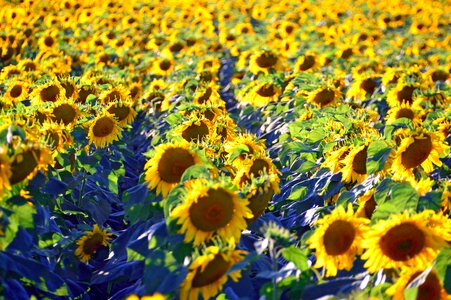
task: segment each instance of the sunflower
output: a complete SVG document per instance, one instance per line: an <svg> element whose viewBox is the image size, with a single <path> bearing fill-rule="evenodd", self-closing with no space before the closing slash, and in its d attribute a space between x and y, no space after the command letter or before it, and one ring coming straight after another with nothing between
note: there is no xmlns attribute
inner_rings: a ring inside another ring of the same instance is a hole
<svg viewBox="0 0 451 300"><path fill-rule="evenodd" d="M436 271L433 268L426 277L424 282L418 285L418 293L416 299L426 300L430 300L434 299L439 300L444 300L449 299L446 292L441 283ZM391 287L386 290L387 295L393 296L392 300L404 300L404 291L419 275L423 273L424 269L415 266L411 268L402 268L400 276L397 280Z"/></svg>
<svg viewBox="0 0 451 300"><path fill-rule="evenodd" d="M189 149L190 144L184 140L176 143L167 143L158 145L155 149L155 153L152 158L148 160L145 166L146 171L145 174L145 179L148 183L149 189L157 188L156 193L157 195L162 194L165 198L171 189L179 183L185 170L194 165L203 163L197 153Z"/></svg>
<svg viewBox="0 0 451 300"><path fill-rule="evenodd" d="M318 68L319 66L319 60L315 53L308 54L308 53L304 55L303 55L298 58L294 67L294 71L295 73L306 72L310 72Z"/></svg>
<svg viewBox="0 0 451 300"><path fill-rule="evenodd" d="M5 146L1 146L0 149L0 195L3 195L3 192L10 189L10 178L12 174L11 167L11 160L9 156L7 154L7 149Z"/></svg>
<svg viewBox="0 0 451 300"><path fill-rule="evenodd" d="M52 157L49 149L38 144L21 144L19 148L15 152L12 158L11 167L11 175L9 179L10 184L13 185L23 181L26 179L32 179L39 170L43 170L47 169L48 165L52 163Z"/></svg>
<svg viewBox="0 0 451 300"><path fill-rule="evenodd" d="M247 226L245 219L252 217L252 213L247 206L249 204L248 200L239 198L237 191L235 190L226 183L218 182L211 182L201 179L191 181L188 187L182 203L177 206L171 213L171 217L178 219L176 223L181 225L179 232L185 234L184 242L192 242L196 246L201 244L209 240L214 236L218 236L232 244L239 242L242 232Z"/></svg>
<svg viewBox="0 0 451 300"><path fill-rule="evenodd" d="M155 75L164 77L169 75L174 69L175 61L171 58L159 58L154 61L152 66L151 73Z"/></svg>
<svg viewBox="0 0 451 300"><path fill-rule="evenodd" d="M256 75L261 72L267 75L269 70L273 69L280 72L283 68L281 58L278 54L273 51L265 50L261 50L250 56L249 71Z"/></svg>
<svg viewBox="0 0 451 300"><path fill-rule="evenodd" d="M200 105L205 104L216 105L220 105L222 101L222 100L218 91L220 87L216 84L209 84L207 85L198 87L194 95L193 103Z"/></svg>
<svg viewBox="0 0 451 300"><path fill-rule="evenodd" d="M241 188L248 184L252 184L253 179L257 179L265 174L270 175L276 175L280 174L280 173L270 158L265 155L254 155L243 162L242 166L238 166L239 168L234 180L235 185Z"/></svg>
<svg viewBox="0 0 451 300"><path fill-rule="evenodd" d="M238 99L243 102L248 103L254 106L259 107L267 105L272 102L276 102L281 94L282 94L282 90L280 85L275 82L264 82L257 83L259 82L252 82L249 89L243 89L245 94L239 95Z"/></svg>
<svg viewBox="0 0 451 300"><path fill-rule="evenodd" d="M57 37L58 33L58 31L54 30L50 30L46 32L38 39L39 49L43 52L49 51L55 49L58 44L56 37Z"/></svg>
<svg viewBox="0 0 451 300"><path fill-rule="evenodd" d="M104 104L109 104L113 102L120 101L124 101L128 100L130 96L129 97L130 92L127 88L122 85L117 86L109 89L101 93L99 97L99 101Z"/></svg>
<svg viewBox="0 0 451 300"><path fill-rule="evenodd" d="M238 262L242 261L247 252L230 248L220 248L217 246L208 246L204 252L193 261L189 267L188 274L180 287L180 299L185 300L198 300L202 294L203 299L209 299L215 296L221 289L229 277L236 283L242 275L240 270L228 273L231 267Z"/></svg>
<svg viewBox="0 0 451 300"><path fill-rule="evenodd" d="M340 93L338 89L334 87L321 87L309 92L309 94L307 100L308 102L318 106L323 107L333 105L336 103L340 96Z"/></svg>
<svg viewBox="0 0 451 300"><path fill-rule="evenodd" d="M440 134L433 132L427 132L426 131L419 133L412 133L403 138L395 152L391 168L391 172L393 173L393 179L398 180L415 180L414 172L420 165L427 174L433 171L433 164L440 167L442 164L440 157L448 153L450 147L441 140Z"/></svg>
<svg viewBox="0 0 451 300"><path fill-rule="evenodd" d="M16 80L8 84L8 88L3 96L3 98L1 98L2 102L6 104L10 107L14 106L19 102L24 100L28 98L29 83L25 81L20 81Z"/></svg>
<svg viewBox="0 0 451 300"><path fill-rule="evenodd" d="M127 297L126 300L167 300L167 298L165 295L158 293L154 293L154 294L147 296L143 296L139 297L138 295L133 294Z"/></svg>
<svg viewBox="0 0 451 300"><path fill-rule="evenodd" d="M370 220L377 206L377 204L374 197L375 190L374 188L367 191L362 195L358 198L358 202L359 206L356 212L356 215L360 217L364 217Z"/></svg>
<svg viewBox="0 0 451 300"><path fill-rule="evenodd" d="M393 215L387 220L380 220L374 225L371 228L362 242L362 247L366 249L365 253L362 255L362 259L366 260L365 267L369 272L373 273L378 271L383 268L400 268L406 266L416 266L420 268L425 268L429 266L435 258L441 247L446 245L441 233L442 229L429 223L428 218L431 212L427 211L412 215L407 211L401 214Z"/></svg>
<svg viewBox="0 0 451 300"><path fill-rule="evenodd" d="M59 101L55 103L50 115L53 121L67 125L74 124L76 121L80 113L80 111L77 105L68 101Z"/></svg>
<svg viewBox="0 0 451 300"><path fill-rule="evenodd" d="M75 251L75 255L79 257L81 261L87 263L100 247L104 246L104 247L108 246L108 242L111 238L112 233L109 233L105 230L100 229L98 225L94 224L92 231L86 231L84 236L77 240L76 245L77 243L78 247Z"/></svg>
<svg viewBox="0 0 451 300"><path fill-rule="evenodd" d="M132 105L129 101L125 102L121 101L121 102L112 103L108 106L107 111L115 116L121 126L124 126L132 123L137 114Z"/></svg>
<svg viewBox="0 0 451 300"><path fill-rule="evenodd" d="M326 271L326 276L335 276L339 270L351 270L356 255L362 252L361 244L368 229L367 225L370 221L365 218L360 218L355 216L352 207L349 203L347 211L341 206L336 207L331 214L324 217L315 223L317 227L314 232L307 241L309 248L316 250L316 259L315 268L325 267Z"/></svg>
<svg viewBox="0 0 451 300"><path fill-rule="evenodd" d="M116 119L113 115L108 112L104 112L91 121L91 125L89 127L89 132L88 134L89 142L97 147L102 148L107 146L115 141L118 141L121 137L121 131L122 129L119 125Z"/></svg>
<svg viewBox="0 0 451 300"><path fill-rule="evenodd" d="M175 128L173 133L177 136L181 136L186 141L195 143L210 139L214 136L214 128L212 123L207 119L199 119L195 117L191 117L191 118Z"/></svg>
<svg viewBox="0 0 451 300"><path fill-rule="evenodd" d="M170 98L168 94L167 96L163 91L156 89L154 90L148 90L143 97L143 106L146 111L150 109L152 109L152 111L161 112L166 111L169 107L170 104L168 99Z"/></svg>
<svg viewBox="0 0 451 300"><path fill-rule="evenodd" d="M240 133L236 138L230 141L225 143L224 148L227 153L229 163L238 166L236 167L242 166L246 159L251 157L255 155L261 155L265 154L265 140L257 138L254 134L250 133ZM241 148L240 147L244 150L237 156L232 161L232 155ZM246 148L241 147L244 145Z"/></svg>
<svg viewBox="0 0 451 300"><path fill-rule="evenodd" d="M424 114L424 110L422 108L418 103L414 103L410 104L404 101L402 104L391 107L388 111L386 117L386 124L393 124L397 120L401 118L406 118L411 120L415 126L419 126L422 122L422 118Z"/></svg>
<svg viewBox="0 0 451 300"><path fill-rule="evenodd" d="M260 180L253 184L247 192L246 197L249 201L248 207L251 211L253 216L252 218L247 218L246 221L249 224L253 222L259 218L265 211L274 194L278 194L280 192L279 183L279 178L275 173L270 175L262 176Z"/></svg>
<svg viewBox="0 0 451 300"><path fill-rule="evenodd" d="M71 99L74 100L78 98L78 91L77 86L74 80L69 78L61 78L63 79L59 79L59 81L62 87L64 88L65 92L65 96L67 99Z"/></svg>
<svg viewBox="0 0 451 300"><path fill-rule="evenodd" d="M415 99L414 94L415 91L419 89L419 84L406 84L401 81L399 81L397 85L393 88L388 91L387 96L387 102L390 107L395 107L400 105L404 102L408 103L409 104L413 104Z"/></svg>
<svg viewBox="0 0 451 300"><path fill-rule="evenodd" d="M342 163L344 166L341 171L342 171L342 178L343 182L354 182L361 183L368 177L366 165L367 157L367 150L369 145L368 141L366 144L358 146L351 148L349 152L343 160Z"/></svg>
<svg viewBox="0 0 451 300"><path fill-rule="evenodd" d="M377 86L376 80L377 76L375 75L362 75L355 79L347 92L347 97L359 100L364 100L368 97L372 95L376 90Z"/></svg>
<svg viewBox="0 0 451 300"><path fill-rule="evenodd" d="M56 102L64 97L65 93L64 89L59 82L55 81L51 81L39 86L34 88L33 92L30 95L33 101L34 101L39 104L39 103L50 102Z"/></svg>

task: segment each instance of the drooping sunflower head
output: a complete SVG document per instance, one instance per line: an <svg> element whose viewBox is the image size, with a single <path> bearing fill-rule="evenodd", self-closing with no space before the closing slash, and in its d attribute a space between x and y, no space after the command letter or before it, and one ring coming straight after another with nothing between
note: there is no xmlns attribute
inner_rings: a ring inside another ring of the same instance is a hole
<svg viewBox="0 0 451 300"><path fill-rule="evenodd" d="M366 179L368 175L366 166L367 158L367 153L369 142L367 142L363 145L357 146L352 147L349 152L343 160L342 162L344 166L342 169L342 178L343 182L356 182L360 183Z"/></svg>
<svg viewBox="0 0 451 300"><path fill-rule="evenodd" d="M361 244L368 229L369 220L365 218L360 218L354 215L352 204L348 204L347 212L342 206L336 207L332 212L316 222L316 228L314 232L307 241L311 249L315 249L316 253L316 263L314 268L325 267L326 271L326 276L335 276L339 270L349 270L352 268L355 256L362 251Z"/></svg>
<svg viewBox="0 0 451 300"><path fill-rule="evenodd" d="M190 183L187 188L185 196L182 203L177 206L171 213L171 217L177 219L177 224L181 225L179 232L185 234L185 242L192 242L196 246L206 242L214 236L220 236L223 240L233 244L239 242L241 233L247 226L245 219L253 216L248 206L248 200L240 198L237 192L229 182L210 182L206 180L198 179Z"/></svg>
<svg viewBox="0 0 451 300"><path fill-rule="evenodd" d="M426 276L424 282L418 285L416 285L418 289L417 299L425 300L434 299L439 300L444 299L448 299L447 294L441 283L436 271L432 268ZM404 300L404 292L406 288L421 275L425 270L424 268L420 268L416 266L414 266L410 268L406 267L402 269L399 277L396 281L391 287L386 290L387 295L393 296L392 300Z"/></svg>
<svg viewBox="0 0 451 300"><path fill-rule="evenodd" d="M371 189L366 192L358 198L358 202L359 206L358 210L356 211L356 215L367 218L367 219L371 219L372 216L377 206L377 204L375 200L374 195L375 190Z"/></svg>
<svg viewBox="0 0 451 300"><path fill-rule="evenodd" d="M246 103L249 103L254 106L259 107L267 105L272 102L278 101L279 97L282 93L282 89L281 84L275 81L268 80L264 80L260 82L252 82L250 88L247 92L243 97L239 97L239 100Z"/></svg>
<svg viewBox="0 0 451 300"><path fill-rule="evenodd" d="M204 299L209 299L217 294L226 282L229 276L235 283L241 276L241 271L237 271L227 274L232 266L243 259L247 252L227 247L209 246L190 265L188 274L184 281L180 287L180 299L184 300L191 299L199 299L201 294Z"/></svg>
<svg viewBox="0 0 451 300"><path fill-rule="evenodd" d="M265 142L263 139L259 139L254 135L250 133L241 133L236 136L236 138L224 144L224 148L227 153L229 163L237 166L238 167L242 165L246 159L252 156L257 155L261 155L265 154Z"/></svg>
<svg viewBox="0 0 451 300"><path fill-rule="evenodd" d="M112 233L109 233L105 230L100 229L98 225L94 224L92 231L87 231L81 238L77 240L76 244L79 245L75 251L75 255L79 257L81 261L87 263L96 252L98 250L102 247L108 246L108 242L111 238Z"/></svg>
<svg viewBox="0 0 451 300"><path fill-rule="evenodd" d="M195 151L190 149L190 144L184 140L176 143L169 143L161 144L155 148L154 154L145 165L145 179L148 183L149 189L153 189L156 188L156 195L162 194L165 198L170 190L179 183L185 170L194 165L202 163L201 159Z"/></svg>
<svg viewBox="0 0 451 300"><path fill-rule="evenodd" d="M373 273L378 271L383 268L400 268L406 266L417 266L421 268L426 268L431 264L438 252L446 243L441 235L442 228L430 225L427 217L430 213L427 210L417 214L410 214L407 210L403 214L393 215L387 220L380 220L372 226L362 245L366 250L362 257L366 261L365 266L369 272Z"/></svg>
<svg viewBox="0 0 451 300"><path fill-rule="evenodd" d="M99 148L103 148L120 139L122 134L121 133L122 129L119 124L114 115L110 114L110 113L106 111L101 114L91 121L91 125L89 126L89 130L88 134L89 142Z"/></svg>
<svg viewBox="0 0 451 300"><path fill-rule="evenodd" d="M215 105L220 105L222 101L222 100L218 92L219 88L218 84L212 84L202 85L198 87L194 95L193 103L200 105L204 104Z"/></svg>

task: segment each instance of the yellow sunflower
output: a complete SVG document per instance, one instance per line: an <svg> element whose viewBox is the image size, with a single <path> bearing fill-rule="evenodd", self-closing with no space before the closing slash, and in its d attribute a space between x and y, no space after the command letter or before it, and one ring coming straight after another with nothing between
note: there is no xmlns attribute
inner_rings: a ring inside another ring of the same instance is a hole
<svg viewBox="0 0 451 300"><path fill-rule="evenodd" d="M14 106L19 102L24 100L28 98L29 83L24 81L20 81L16 80L8 84L8 88L3 96L2 101L2 102L6 104L10 107Z"/></svg>
<svg viewBox="0 0 451 300"><path fill-rule="evenodd" d="M249 224L253 222L259 218L265 211L274 194L275 194L280 192L279 183L280 180L276 174L270 174L272 175L267 175L260 181L250 187L249 191L247 191L246 196L249 200L249 204L248 206L252 213L253 217L251 218L247 218L246 221Z"/></svg>
<svg viewBox="0 0 451 300"><path fill-rule="evenodd" d="M204 104L215 105L220 105L223 101L220 96L219 92L219 86L215 83L211 84L210 84L203 86L198 87L194 95L193 103L200 105Z"/></svg>
<svg viewBox="0 0 451 300"><path fill-rule="evenodd" d="M425 112L418 103L414 103L410 104L406 102L400 104L392 107L388 110L386 118L386 124L393 124L397 120L401 118L406 118L411 120L415 126L419 126L422 122L422 118Z"/></svg>
<svg viewBox="0 0 451 300"><path fill-rule="evenodd" d="M336 207L331 214L324 217L316 222L317 227L314 232L307 241L309 248L316 250L316 259L315 268L325 267L326 271L326 276L335 276L339 270L351 270L356 255L361 253L362 249L361 246L368 228L369 220L365 218L360 218L355 216L352 207L349 203L347 211L341 206Z"/></svg>
<svg viewBox="0 0 451 300"><path fill-rule="evenodd" d="M54 104L50 114L49 114L52 120L58 123L62 123L65 125L70 125L75 123L80 114L80 111L77 105L69 101L59 101Z"/></svg>
<svg viewBox="0 0 451 300"><path fill-rule="evenodd" d="M137 114L137 113L134 109L131 102L127 101L118 101L118 102L110 104L107 109L108 112L116 117L120 125L123 126L127 125L132 123L135 118Z"/></svg>
<svg viewBox="0 0 451 300"><path fill-rule="evenodd" d="M155 293L152 295L147 296L143 296L139 297L138 295L133 294L127 297L126 300L165 300L168 298L164 295L159 293Z"/></svg>
<svg viewBox="0 0 451 300"><path fill-rule="evenodd" d="M362 247L366 249L365 253L362 255L362 259L366 260L365 267L369 272L373 273L378 271L383 268L400 268L406 266L416 266L420 268L425 268L429 266L435 258L439 251L446 243L442 236L443 229L430 223L428 219L430 212L426 211L412 215L405 210L403 214L391 215L390 219L384 220L379 220L376 224L372 226L362 242Z"/></svg>
<svg viewBox="0 0 451 300"><path fill-rule="evenodd" d="M419 89L419 85L418 83L408 84L404 83L400 80L397 85L393 88L388 91L387 96L387 102L390 107L395 107L400 105L405 102L409 104L413 104L415 100L415 97L414 92Z"/></svg>
<svg viewBox="0 0 451 300"><path fill-rule="evenodd" d="M201 164L202 162L199 156L193 151L189 149L189 143L184 140L176 143L171 143L161 144L156 147L154 156L150 159L148 161L145 166L146 171L145 174L145 180L149 183L148 188L152 189L156 188L156 195L162 194L165 198L171 189L179 183L184 172L188 168L196 164Z"/></svg>
<svg viewBox="0 0 451 300"><path fill-rule="evenodd" d="M64 89L59 82L53 81L55 82L51 81L39 86L34 88L33 92L30 95L31 99L37 103L52 102L56 102L64 97L65 93Z"/></svg>
<svg viewBox="0 0 451 300"><path fill-rule="evenodd" d="M76 245L77 243L78 247L75 251L75 255L79 257L81 261L87 263L100 247L104 246L108 246L108 242L111 238L112 233L109 233L105 230L100 229L98 225L94 224L92 231L86 231L84 236L77 240Z"/></svg>
<svg viewBox="0 0 451 300"><path fill-rule="evenodd" d="M433 165L441 166L442 164L440 157L448 153L450 147L443 142L440 135L434 132L424 132L417 134L414 133L402 139L400 144L395 153L391 167L391 171L395 180L415 180L414 170L421 166L424 171L428 174L433 171Z"/></svg>
<svg viewBox="0 0 451 300"><path fill-rule="evenodd" d="M352 148L343 160L342 163L345 166L341 169L342 173L342 181L347 183L350 182L354 182L361 183L368 177L366 165L367 157L367 151L369 143L367 142L366 144L358 146Z"/></svg>
<svg viewBox="0 0 451 300"><path fill-rule="evenodd" d="M439 300L445 300L449 298L438 277L436 272L433 268L426 277L424 282L418 285L418 293L416 299L426 300L430 300L434 299ZM424 272L425 268L420 268L416 266L411 267L413 268L403 268L399 277L395 283L391 287L386 290L387 295L393 296L392 300L405 300L404 291L420 274Z"/></svg>
<svg viewBox="0 0 451 300"><path fill-rule="evenodd" d="M152 74L159 76L163 76L164 77L169 75L174 69L175 61L171 58L159 58L154 61L151 70Z"/></svg>
<svg viewBox="0 0 451 300"><path fill-rule="evenodd" d="M103 148L109 145L115 141L118 141L121 137L121 133L122 129L119 125L116 119L113 115L108 112L104 112L91 121L91 125L89 127L88 137L90 143L95 145L96 147Z"/></svg>
<svg viewBox="0 0 451 300"><path fill-rule="evenodd" d="M175 128L173 133L177 136L182 136L184 140L195 143L210 139L213 137L214 132L214 128L212 123L207 119L199 119L195 117L191 117L191 118Z"/></svg>
<svg viewBox="0 0 451 300"><path fill-rule="evenodd" d="M12 174L11 167L11 160L9 156L7 154L7 149L5 146L1 146L0 149L0 195L3 195L3 192L10 189L10 178Z"/></svg>
<svg viewBox="0 0 451 300"><path fill-rule="evenodd" d="M248 200L239 198L237 191L230 188L227 184L218 182L209 182L205 180L199 179L193 181L188 185L186 193L182 203L177 206L171 213L171 217L178 219L176 223L181 225L179 232L185 234L185 242L192 242L196 246L206 242L214 236L219 236L224 240L232 244L239 242L242 230L246 229L247 225L245 219L252 218L252 211L246 206L249 204Z"/></svg>
<svg viewBox="0 0 451 300"><path fill-rule="evenodd" d="M281 57L279 54L269 50L261 50L250 56L249 71L256 75L261 72L267 75L269 70L273 69L279 71L283 69Z"/></svg>
<svg viewBox="0 0 451 300"><path fill-rule="evenodd" d="M276 175L281 174L270 158L265 155L254 155L243 162L241 166L237 165L238 169L237 173L234 179L235 185L241 188L248 184L251 184L253 178L257 179L265 174L272 175ZM278 193L279 189L275 192Z"/></svg>
<svg viewBox="0 0 451 300"><path fill-rule="evenodd" d="M117 86L110 89L106 90L100 94L99 99L100 102L104 104L109 104L113 102L120 101L124 101L128 100L130 96L129 97L130 92L127 88L122 85Z"/></svg>
<svg viewBox="0 0 451 300"><path fill-rule="evenodd" d="M310 72L318 68L319 66L319 59L316 54L312 53L308 54L307 52L306 54L299 57L294 67L294 71L295 73L304 72Z"/></svg>
<svg viewBox="0 0 451 300"><path fill-rule="evenodd" d="M347 96L350 98L358 100L364 100L368 98L370 96L376 91L377 85L376 81L377 76L373 75L362 75L355 79L354 80L349 89L347 92Z"/></svg>
<svg viewBox="0 0 451 300"><path fill-rule="evenodd" d="M245 94L238 97L239 100L246 103L249 103L254 106L259 107L264 106L272 102L276 102L282 93L282 88L275 82L262 82L260 83L256 82L252 82L250 89L244 89Z"/></svg>
<svg viewBox="0 0 451 300"><path fill-rule="evenodd" d="M232 266L242 260L247 253L246 251L227 248L220 249L218 246L209 246L203 253L192 262L189 268L189 273L180 287L180 300L198 300L202 294L203 299L210 299L216 295L227 281L229 276L233 281L237 282L241 276L241 271L235 271L228 274L227 273Z"/></svg>
<svg viewBox="0 0 451 300"><path fill-rule="evenodd" d="M321 165L331 170L332 173L336 173L342 169L345 165L343 164L343 160L346 158L349 153L350 149L350 147L346 145L343 145L337 149L324 153L325 157L324 161Z"/></svg>
<svg viewBox="0 0 451 300"><path fill-rule="evenodd" d="M374 198L375 189L374 188L370 190L369 190L362 195L358 198L358 202L359 206L356 212L356 215L360 217L364 217L370 220L377 206L377 204Z"/></svg>
<svg viewBox="0 0 451 300"><path fill-rule="evenodd" d="M309 93L307 100L308 102L320 107L324 107L332 105L334 105L340 97L340 93L338 89L334 87L321 87L319 88L314 90L310 92Z"/></svg>
<svg viewBox="0 0 451 300"><path fill-rule="evenodd" d="M15 150L15 152L12 158L11 167L11 175L9 179L10 184L13 185L21 182L26 179L32 179L39 170L43 170L47 169L48 165L52 163L53 160L49 149L38 144L21 144L19 148Z"/></svg>

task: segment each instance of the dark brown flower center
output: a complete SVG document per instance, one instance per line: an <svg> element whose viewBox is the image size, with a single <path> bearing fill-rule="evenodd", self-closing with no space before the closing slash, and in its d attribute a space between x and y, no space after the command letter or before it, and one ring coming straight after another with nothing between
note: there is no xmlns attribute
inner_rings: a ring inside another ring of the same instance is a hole
<svg viewBox="0 0 451 300"><path fill-rule="evenodd" d="M48 47L52 47L54 45L55 41L52 37L48 36L44 39L44 44Z"/></svg>
<svg viewBox="0 0 451 300"><path fill-rule="evenodd" d="M19 97L22 93L22 89L23 90L21 85L16 85L11 89L10 93L11 97L15 98Z"/></svg>
<svg viewBox="0 0 451 300"><path fill-rule="evenodd" d="M57 99L60 93L60 89L55 85L51 85L45 88L40 91L40 96L43 101L50 102L55 102Z"/></svg>
<svg viewBox="0 0 451 300"><path fill-rule="evenodd" d="M198 102L199 104L203 104L209 99L212 94L213 91L212 91L211 87L208 87L202 95L198 98Z"/></svg>
<svg viewBox="0 0 451 300"><path fill-rule="evenodd" d="M337 220L330 224L325 233L323 239L325 249L328 255L341 255L345 253L350 248L354 241L356 233L354 226L350 223L346 221L342 220Z"/></svg>
<svg viewBox="0 0 451 300"><path fill-rule="evenodd" d="M332 89L326 88L328 89L324 89L317 93L316 94L313 99L313 101L321 106L325 106L330 103L334 101L335 95L334 91L330 90Z"/></svg>
<svg viewBox="0 0 451 300"><path fill-rule="evenodd" d="M198 268L192 282L192 288L198 288L202 287L207 286L215 282L225 275L231 266L231 263L226 261L220 254L216 254L215 258L211 261L210 261L202 272Z"/></svg>
<svg viewBox="0 0 451 300"><path fill-rule="evenodd" d="M426 278L425 282L419 286L418 285L418 289L417 300L440 300L441 298L441 291L442 287L441 285L438 277L434 271L431 271ZM415 272L411 277L408 282L408 284L409 284L421 274L421 272Z"/></svg>
<svg viewBox="0 0 451 300"><path fill-rule="evenodd" d="M182 136L186 141L191 142L195 140L200 141L209 135L209 131L208 127L204 122L200 122L200 124L199 125L193 124L189 126L182 132Z"/></svg>
<svg viewBox="0 0 451 300"><path fill-rule="evenodd" d="M273 53L264 52L256 58L256 62L259 67L262 68L268 69L276 65L278 59L276 55L272 54Z"/></svg>
<svg viewBox="0 0 451 300"><path fill-rule="evenodd" d="M130 107L126 106L112 105L108 110L109 113L114 114L116 118L120 121L125 120L129 115L131 110Z"/></svg>
<svg viewBox="0 0 451 300"><path fill-rule="evenodd" d="M401 90L397 92L397 98L399 103L406 102L410 104L412 104L413 100L413 92L415 91L415 87L409 86L404 86Z"/></svg>
<svg viewBox="0 0 451 300"><path fill-rule="evenodd" d="M259 88L256 92L259 95L263 97L271 97L275 95L276 94L276 90L273 84L265 84Z"/></svg>
<svg viewBox="0 0 451 300"><path fill-rule="evenodd" d="M273 194L274 196L274 191L271 187L267 190L269 191L259 194L258 193L249 198L249 203L248 208L252 211L253 215L253 217L249 219L245 220L249 223L250 223L254 221L262 215L265 211L269 202L271 201Z"/></svg>
<svg viewBox="0 0 451 300"><path fill-rule="evenodd" d="M384 255L395 261L405 261L413 257L418 254L424 249L425 245L425 235L415 224L407 222L408 223L403 223L392 228L380 239L379 245Z"/></svg>
<svg viewBox="0 0 451 300"><path fill-rule="evenodd" d="M363 90L368 94L366 95L371 95L374 93L376 86L376 84L372 78L369 78L362 81L361 85L360 85Z"/></svg>
<svg viewBox="0 0 451 300"><path fill-rule="evenodd" d="M65 125L67 125L71 123L75 120L77 114L76 110L72 105L68 104L62 104L54 108L53 111L54 118L58 123L62 121Z"/></svg>
<svg viewBox="0 0 451 300"><path fill-rule="evenodd" d="M24 180L27 176L33 172L38 165L40 154L40 150L29 149L20 154L15 157L11 165L11 176L9 180L11 184L15 184L20 182Z"/></svg>
<svg viewBox="0 0 451 300"><path fill-rule="evenodd" d="M365 202L364 207L365 216L369 219L371 219L373 213L377 205L376 201L375 200L373 194L370 199L369 199Z"/></svg>
<svg viewBox="0 0 451 300"><path fill-rule="evenodd" d="M226 191L220 188L218 189L209 189L207 196L199 198L197 202L192 204L189 210L190 220L197 229L204 231L214 231L224 227L230 222L233 216L234 208L232 196Z"/></svg>
<svg viewBox="0 0 451 300"><path fill-rule="evenodd" d="M166 71L170 69L172 65L171 61L167 60L162 60L164 61L161 61L159 65L161 70Z"/></svg>
<svg viewBox="0 0 451 300"><path fill-rule="evenodd" d="M315 63L315 57L311 55L306 55L304 58L304 59L303 63L299 66L299 70L301 71L305 71L313 67Z"/></svg>
<svg viewBox="0 0 451 300"><path fill-rule="evenodd" d="M367 156L367 147L368 149L367 145L366 147L357 153L354 158L352 163L353 171L357 173L362 175L367 174L366 164Z"/></svg>
<svg viewBox="0 0 451 300"><path fill-rule="evenodd" d="M113 120L109 117L108 116L104 116L96 121L94 126L93 129L93 133L95 137L105 137L111 134L115 128L115 124Z"/></svg>
<svg viewBox="0 0 451 300"><path fill-rule="evenodd" d="M85 240L83 244L83 253L86 254L91 255L93 254L101 247L104 240L104 238L102 234L98 233L94 233L94 234Z"/></svg>
<svg viewBox="0 0 451 300"><path fill-rule="evenodd" d="M399 109L396 115L396 119L403 118L407 118L412 120L414 117L414 113L411 109L407 108L402 108L400 109Z"/></svg>
<svg viewBox="0 0 451 300"><path fill-rule="evenodd" d="M62 85L65 90L65 95L68 99L69 98L74 94L75 90L75 86L69 82L63 82Z"/></svg>
<svg viewBox="0 0 451 300"><path fill-rule="evenodd" d="M194 158L192 154L188 150L181 148L168 148L165 152L161 157L158 163L158 172L161 179L166 182L171 183L176 183L180 182L182 176L185 170L191 166L195 164Z"/></svg>
<svg viewBox="0 0 451 300"><path fill-rule="evenodd" d="M426 160L431 152L433 147L432 142L430 136L426 135L423 137L419 137L415 138L413 143L409 145L405 151L401 155L401 162L405 168L414 168L418 166Z"/></svg>
<svg viewBox="0 0 451 300"><path fill-rule="evenodd" d="M435 70L431 75L431 77L434 82L439 81L445 81L447 80L449 75L448 74L447 72L440 70Z"/></svg>

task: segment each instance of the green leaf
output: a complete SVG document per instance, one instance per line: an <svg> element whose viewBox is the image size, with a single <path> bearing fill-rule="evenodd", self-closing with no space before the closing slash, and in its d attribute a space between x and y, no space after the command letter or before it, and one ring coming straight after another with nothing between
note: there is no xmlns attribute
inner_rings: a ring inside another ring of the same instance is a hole
<svg viewBox="0 0 451 300"><path fill-rule="evenodd" d="M405 300L415 300L417 299L418 291L418 287L411 287L413 288L408 288L404 289L404 294Z"/></svg>
<svg viewBox="0 0 451 300"><path fill-rule="evenodd" d="M366 166L368 174L372 174L377 172L383 169L386 161L390 154L392 150L389 146L385 141L379 140L381 141L375 141L371 143L368 147L367 152L367 159Z"/></svg>
<svg viewBox="0 0 451 300"><path fill-rule="evenodd" d="M291 200L296 201L303 199L307 193L308 189L306 186L299 186L295 188L294 191L292 191L287 199L287 200Z"/></svg>
<svg viewBox="0 0 451 300"><path fill-rule="evenodd" d="M450 247L446 247L441 250L436 259L435 264L435 269L440 280L444 285L445 291L446 289L447 293L451 293L451 249Z"/></svg>
<svg viewBox="0 0 451 300"><path fill-rule="evenodd" d="M191 179L197 179L202 178L207 180L211 179L211 175L209 169L202 165L193 165L184 171L183 176L182 174L181 182L183 182L187 181Z"/></svg>
<svg viewBox="0 0 451 300"><path fill-rule="evenodd" d="M232 153L229 159L230 162L232 162L239 156L244 153L249 153L250 151L247 145L243 144L240 144Z"/></svg>
<svg viewBox="0 0 451 300"><path fill-rule="evenodd" d="M307 256L304 254L302 250L294 246L290 246L290 247L283 249L281 253L283 257L287 260L291 262L293 262L297 269L302 270L300 271L305 271L309 269L308 260Z"/></svg>
<svg viewBox="0 0 451 300"><path fill-rule="evenodd" d="M384 202L378 202L377 197L376 199L377 205L372 217L372 221L374 221L387 218L390 214L397 214L401 213L406 210L416 210L419 200L419 196L415 189L408 183L394 183L389 187L386 195L388 195ZM376 194L380 194L379 190Z"/></svg>

